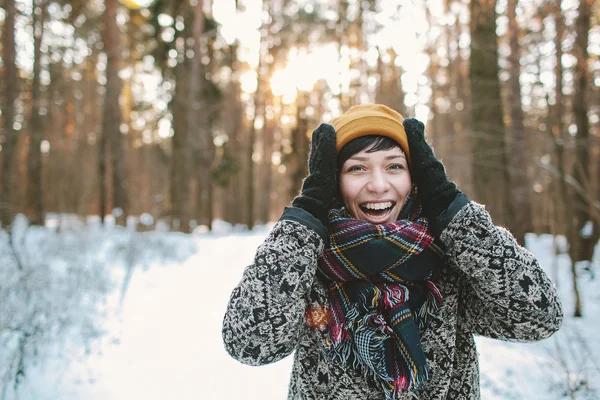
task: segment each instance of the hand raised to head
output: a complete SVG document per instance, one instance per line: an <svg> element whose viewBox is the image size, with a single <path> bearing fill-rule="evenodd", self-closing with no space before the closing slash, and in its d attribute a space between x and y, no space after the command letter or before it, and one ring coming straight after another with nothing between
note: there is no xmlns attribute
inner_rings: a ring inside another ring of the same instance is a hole
<svg viewBox="0 0 600 400"><path fill-rule="evenodd" d="M322 222L326 228L328 224L328 212L334 197L337 190L336 167L336 138L335 129L329 124L323 123L312 133L311 146L308 163L309 174L303 181L301 192L292 202L292 206L304 209Z"/></svg>
<svg viewBox="0 0 600 400"><path fill-rule="evenodd" d="M431 147L425 140L424 124L416 119L412 118L406 118L403 123L406 133L411 155L411 176L417 187L423 207L423 212L431 222L435 222L441 213L446 210L460 192L454 183L448 179L445 169L441 161L437 159Z"/></svg>

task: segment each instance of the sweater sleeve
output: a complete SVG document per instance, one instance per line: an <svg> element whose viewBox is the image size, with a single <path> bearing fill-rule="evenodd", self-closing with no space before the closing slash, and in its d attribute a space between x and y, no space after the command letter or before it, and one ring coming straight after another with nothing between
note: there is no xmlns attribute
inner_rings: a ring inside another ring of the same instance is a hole
<svg viewBox="0 0 600 400"><path fill-rule="evenodd" d="M231 294L223 323L222 334L226 350L236 360L249 365L263 365L281 360L294 350L298 342L298 336L304 322L304 314L306 307L306 294L312 285L316 269L318 255L322 254L324 246L322 236L299 221L281 218L256 253L254 263L246 268L241 281Z"/></svg>
<svg viewBox="0 0 600 400"><path fill-rule="evenodd" d="M554 285L542 269L534 255L517 243L515 239L507 230L493 225L490 216L483 207L473 202L468 202L454 217L443 231L440 237L446 248L450 263L462 272L463 280L461 289L461 308L462 320L473 333L498 339L518 341L532 341L547 338L561 327L563 316L561 305Z"/></svg>

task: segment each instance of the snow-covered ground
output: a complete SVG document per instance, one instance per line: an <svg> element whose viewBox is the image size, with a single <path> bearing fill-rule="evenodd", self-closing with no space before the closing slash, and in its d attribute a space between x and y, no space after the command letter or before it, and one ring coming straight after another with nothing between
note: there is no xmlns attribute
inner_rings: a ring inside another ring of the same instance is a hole
<svg viewBox="0 0 600 400"><path fill-rule="evenodd" d="M239 364L226 354L221 341L221 322L230 293L270 227L260 227L251 232L240 232L218 222L216 232L187 235L163 232L137 233L117 227L101 228L93 223L64 229L59 234L52 228L15 229L14 242L24 272L18 272L5 232L0 231L0 400L143 399L282 399L286 397L292 357L270 366L250 367ZM517 344L477 338L480 361L483 399L568 399L568 389L579 388L573 398L600 399L600 341L597 334L600 318L600 279L585 271L579 280L584 309L584 318L571 318L573 306L570 274L567 255L554 256L552 236L528 236L528 245L557 283L567 315L562 329L549 340L531 344ZM14 377L20 366L18 393L14 394ZM600 270L598 250L591 271ZM23 344L23 363L19 364L19 344Z"/></svg>

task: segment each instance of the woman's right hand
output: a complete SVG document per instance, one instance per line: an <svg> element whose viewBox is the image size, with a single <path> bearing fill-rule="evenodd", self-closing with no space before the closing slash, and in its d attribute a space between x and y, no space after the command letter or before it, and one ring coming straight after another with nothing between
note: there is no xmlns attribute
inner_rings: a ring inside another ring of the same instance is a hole
<svg viewBox="0 0 600 400"><path fill-rule="evenodd" d="M303 209L308 212L316 218L326 227L328 226L328 212L334 197L337 190L336 167L336 140L335 129L329 124L322 123L312 134L311 147L308 164L309 175L304 179L300 195L295 198L292 202L292 206Z"/></svg>

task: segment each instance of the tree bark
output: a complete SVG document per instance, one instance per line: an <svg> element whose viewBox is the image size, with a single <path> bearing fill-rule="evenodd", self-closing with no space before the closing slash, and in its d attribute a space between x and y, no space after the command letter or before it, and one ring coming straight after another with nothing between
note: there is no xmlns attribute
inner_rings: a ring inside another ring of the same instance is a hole
<svg viewBox="0 0 600 400"><path fill-rule="evenodd" d="M262 224L269 222L270 213L272 209L271 204L272 204L271 197L272 192L273 166L272 160L274 144L274 130L273 121L266 118L265 114L263 111L264 125L261 131L262 143L262 155L261 170L259 176L259 180L258 191L262 198L259 209L258 216Z"/></svg>
<svg viewBox="0 0 600 400"><path fill-rule="evenodd" d="M471 41L470 76L471 96L471 116L472 122L471 131L473 147L473 175L475 190L475 200L484 203L497 224L506 225L508 190L507 183L504 126L499 82L498 49L496 33L496 0L471 0L471 21L470 25Z"/></svg>
<svg viewBox="0 0 600 400"><path fill-rule="evenodd" d="M429 65L427 69L427 74L430 79L431 94L430 107L432 111L431 122L424 121L427 125L428 137L435 149L436 155L443 160L448 153L447 144L451 142L454 136L453 127L449 117L449 106L451 95L448 90L448 81L447 76L449 75L450 63L449 61L444 69L442 57L451 57L449 51L445 56L441 56L437 54L438 47L442 46L441 40L447 41L447 35L446 38L443 32L437 38L430 38L427 46L425 50L429 58ZM429 8L426 3L426 19L430 27L435 26L435 22ZM443 11L447 13L448 9Z"/></svg>
<svg viewBox="0 0 600 400"><path fill-rule="evenodd" d="M14 104L19 94L18 79L16 61L15 32L16 3L15 0L5 0L5 7L6 14L4 24L4 28L2 36L3 40L2 46L3 50L4 80L4 102L2 112L3 122L4 120L3 132L5 140L2 144L2 173L0 181L0 222L3 228L8 231L14 217L13 189L12 171L13 161L18 133L14 128L15 114L15 108Z"/></svg>
<svg viewBox="0 0 600 400"><path fill-rule="evenodd" d="M387 64L382 61L380 53L377 62L377 70L379 77L379 84L376 90L376 103L384 104L397 111L402 115L408 117L404 101L405 95L402 86L401 75L402 77L402 70L394 64L394 60L397 55L393 49L387 50L390 55L391 61Z"/></svg>
<svg viewBox="0 0 600 400"><path fill-rule="evenodd" d="M516 18L516 12L518 0L508 0L507 8L509 45L511 50L509 57L509 71L510 77L508 83L507 104L509 108L510 123L509 127L510 169L510 187L513 215L509 220L514 224L509 228L519 243L524 246L525 233L533 231L531 205L531 186L528 173L527 153L528 149L524 121L524 116L521 99L521 87L519 79L521 74L520 59L519 36L520 32Z"/></svg>
<svg viewBox="0 0 600 400"><path fill-rule="evenodd" d="M253 229L258 214L255 209L255 205L257 196L256 189L256 180L255 176L256 168L256 163L254 159L254 153L257 136L257 128L256 130L257 121L264 107L265 101L263 97L265 90L263 86L264 79L263 74L266 69L264 64L262 47L267 45L262 39L262 34L259 46L259 56L257 68L257 88L253 98L254 102L254 118L250 123L246 155L246 160L247 169L245 174L245 178L249 185L246 198L246 210L245 214L246 218L245 223L249 230ZM263 3L263 10L268 9L269 2Z"/></svg>
<svg viewBox="0 0 600 400"><path fill-rule="evenodd" d="M591 170L592 166L590 162L591 158L590 153L593 147L590 137L587 100L590 94L590 77L588 65L589 57L588 53L589 37L589 32L591 24L591 7L593 0L579 0L578 17L575 24L576 36L573 51L577 61L574 69L575 83L573 102L573 112L575 123L577 127L575 167L573 173L574 178L583 188L588 193L592 193L592 187L590 183ZM577 222L577 250L575 256L577 261L586 260L591 261L596 243L598 239L600 228L591 215L591 201L582 193L575 191L573 205L575 212L575 218ZM591 223L593 227L593 234L583 237L580 232L587 223Z"/></svg>
<svg viewBox="0 0 600 400"><path fill-rule="evenodd" d="M231 70L231 79L228 84L226 89L224 102L227 106L222 108L221 114L222 126L228 137L228 141L224 150L224 158L228 159L235 163L236 170L231 177L228 188L224 192L224 218L233 224L243 224L247 222L245 215L248 189L250 183L246 181L246 175L241 172L246 170L245 165L246 161L245 140L247 137L243 133L245 126L243 122L244 112L241 97L240 99L239 71L240 67L236 57L237 53L237 44L233 43L228 50L227 64Z"/></svg>
<svg viewBox="0 0 600 400"><path fill-rule="evenodd" d="M246 179L249 184L246 201L246 208L247 210L245 214L246 218L245 224L249 230L253 229L255 222L255 214L254 210L255 198L255 184L254 173L255 169L254 152L254 147L256 139L256 129L253 122L250 127L246 155L247 161L246 159L247 164Z"/></svg>
<svg viewBox="0 0 600 400"><path fill-rule="evenodd" d="M572 206L572 200L571 191L567 184L567 172L565 158L565 146L567 139L567 135L562 120L564 111L563 102L563 89L562 42L564 35L564 19L562 14L561 5L562 0L556 0L555 13L555 23L557 28L555 41L556 55L556 63L555 72L556 78L554 120L552 126L552 136L554 140L557 163L557 168L560 174L558 184L560 195L561 208L563 212L563 228L569 245L570 267L572 275L572 288L575 299L573 314L576 316L582 316L581 298L578 286L578 277L575 259L578 238L577 231L577 227L574 220L574 210Z"/></svg>
<svg viewBox="0 0 600 400"><path fill-rule="evenodd" d="M177 66L175 73L175 91L172 102L173 126L172 148L170 177L171 185L171 229L188 233L190 229L190 183L192 162L191 157L192 150L190 144L186 111L187 92L189 89L187 86L187 60L184 63Z"/></svg>
<svg viewBox="0 0 600 400"><path fill-rule="evenodd" d="M207 84L204 65L202 63L202 34L204 29L205 17L203 11L203 0L198 0L193 10L192 34L193 44L193 56L190 60L190 69L188 99L188 134L193 140L194 147L197 151L199 164L197 182L197 192L198 216L205 220L200 223L206 223L209 229L212 229L213 212L212 205L213 186L212 177L213 163L215 150L212 135L208 106L209 101L204 94L208 92L203 90L203 85Z"/></svg>
<svg viewBox="0 0 600 400"><path fill-rule="evenodd" d="M43 37L46 14L46 4L45 0L34 0L34 5L32 15L32 22L34 34L34 43L33 76L31 96L30 133L29 148L27 162L27 174L26 213L29 219L29 223L33 225L44 225L45 215L43 197L42 172L42 163L41 144L43 137L43 122L40 113L41 94L40 87L41 57L41 45ZM39 7L40 13L39 21L36 11Z"/></svg>
<svg viewBox="0 0 600 400"><path fill-rule="evenodd" d="M103 111L102 134L109 148L112 177L112 203L113 213L116 218L116 223L125 226L128 214L127 181L122 138L120 127L122 118L119 101L122 85L119 75L120 61L119 28L116 21L118 4L118 0L105 0L105 9L103 17L104 27L103 38L104 50L107 56L105 93Z"/></svg>
<svg viewBox="0 0 600 400"><path fill-rule="evenodd" d="M107 174L106 168L107 148L107 140L105 132L103 130L99 133L98 150L97 148L98 156L98 179L99 201L99 209L100 223L103 225L105 221L105 217L107 209L107 190L106 186Z"/></svg>
<svg viewBox="0 0 600 400"><path fill-rule="evenodd" d="M292 133L292 149L293 163L290 164L293 168L291 172L291 178L292 182L291 191L291 199L299 194L302 186L303 179L307 176L308 172L309 139L307 135L309 127L308 120L306 116L307 96L303 96L298 98L296 106L296 118L297 124Z"/></svg>

